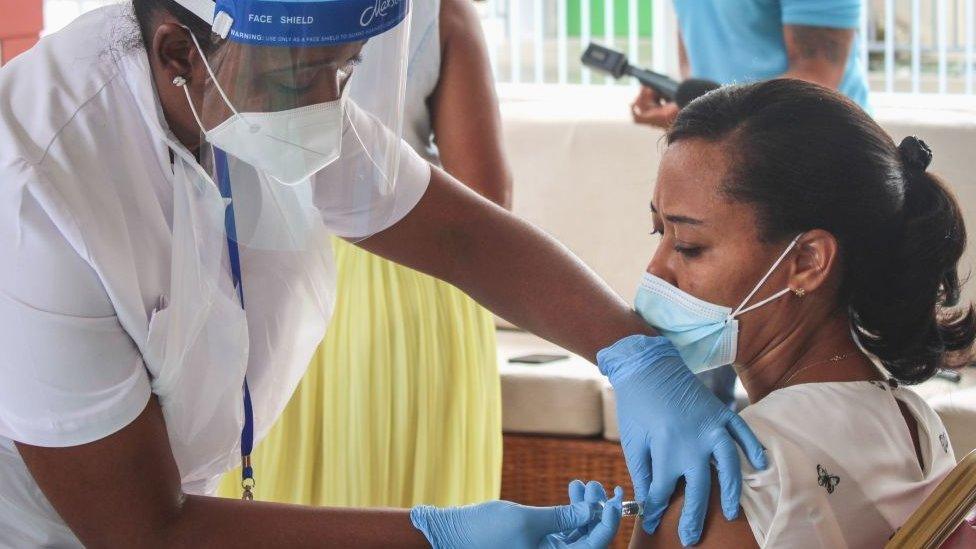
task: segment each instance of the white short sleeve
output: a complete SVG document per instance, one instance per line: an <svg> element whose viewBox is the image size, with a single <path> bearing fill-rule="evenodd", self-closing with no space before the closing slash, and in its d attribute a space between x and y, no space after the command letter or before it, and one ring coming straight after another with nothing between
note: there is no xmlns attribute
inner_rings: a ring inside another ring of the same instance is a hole
<svg viewBox="0 0 976 549"><path fill-rule="evenodd" d="M377 119L358 106L351 100L347 100L346 111L349 122L343 133L341 158L316 175L314 182L314 200L327 228L336 235L351 239L366 238L397 223L415 207L426 191L431 177L430 164L420 156L403 140L391 140L389 130ZM388 170L377 151L388 148L388 143L399 148L396 179L392 189L381 183L380 171ZM370 154L366 154L362 143L367 143Z"/></svg>
<svg viewBox="0 0 976 549"><path fill-rule="evenodd" d="M742 457L743 477L741 505L758 544L762 547L816 548L853 547L882 547L955 464L941 421L926 403L909 389L895 388L881 380L800 384L775 391L742 411L742 416L766 448L770 467L758 472ZM898 402L906 403L916 417L923 458L921 467Z"/></svg>
<svg viewBox="0 0 976 549"><path fill-rule="evenodd" d="M0 255L6 259L0 273L0 368L0 436L31 445L58 447L79 445L103 438L131 423L143 411L150 394L149 379L137 347L119 323L113 307L95 271L67 241L25 185L8 177L10 170L0 170L0 180L12 184L0 196L3 216L0 220Z"/></svg>
<svg viewBox="0 0 976 549"><path fill-rule="evenodd" d="M782 22L787 25L800 25L844 29L855 29L859 27L862 4L862 0L781 0Z"/></svg>

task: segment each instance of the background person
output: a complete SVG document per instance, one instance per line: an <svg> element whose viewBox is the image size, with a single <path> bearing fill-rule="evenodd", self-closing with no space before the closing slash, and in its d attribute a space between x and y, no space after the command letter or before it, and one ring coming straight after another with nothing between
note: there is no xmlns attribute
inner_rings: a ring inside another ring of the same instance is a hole
<svg viewBox="0 0 976 549"><path fill-rule="evenodd" d="M867 68L862 62L863 37L858 32L864 0L673 0L680 29L678 39L681 76L707 79L723 84L744 83L780 77L801 79L838 90L864 108L868 108ZM667 128L679 112L676 104L662 101L652 89L643 87L631 107L634 122Z"/></svg>
<svg viewBox="0 0 976 549"><path fill-rule="evenodd" d="M445 506L479 502L499 497L502 453L500 385L497 365L494 317L453 285L384 259L338 238L333 241L339 281L334 318L302 381L277 424L258 447L253 459L262 469L261 499L290 503L366 507L408 507L421 503ZM441 167L481 195L506 208L511 206L511 175L502 147L500 121L489 61L477 13L471 0L414 0L411 9L411 32L406 85L404 138L423 158ZM350 97L368 109L377 96L353 80ZM240 497L239 472L226 474L220 494ZM362 58L370 63L369 44Z"/></svg>

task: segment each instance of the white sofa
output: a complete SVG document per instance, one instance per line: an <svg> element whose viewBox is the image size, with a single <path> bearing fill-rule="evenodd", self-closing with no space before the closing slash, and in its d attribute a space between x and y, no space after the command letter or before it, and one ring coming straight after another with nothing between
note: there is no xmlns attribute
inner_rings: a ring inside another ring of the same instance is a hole
<svg viewBox="0 0 976 549"><path fill-rule="evenodd" d="M563 87L501 86L500 92L506 147L515 175L514 210L564 242L627 300L632 299L637 282L653 252L648 205L661 150L663 131L632 125L627 109L634 91L619 87ZM542 366L517 365L506 362L513 355L560 350L528 334L501 332L499 338L503 399L503 423L506 433L532 433L556 436L602 436L615 441L618 437L611 390L594 367L578 357ZM935 106L922 101L906 106L891 98L875 98L876 117L895 139L916 133L934 149L933 171L943 174L961 201L972 234L976 236L976 165L972 151L976 150L976 105L942 100ZM953 393L964 386L976 385L976 372L966 372L961 385L935 380L917 388L943 411L958 456L976 446L976 390ZM969 245L963 273L976 266L976 245ZM976 300L976 280L963 293L969 300Z"/></svg>

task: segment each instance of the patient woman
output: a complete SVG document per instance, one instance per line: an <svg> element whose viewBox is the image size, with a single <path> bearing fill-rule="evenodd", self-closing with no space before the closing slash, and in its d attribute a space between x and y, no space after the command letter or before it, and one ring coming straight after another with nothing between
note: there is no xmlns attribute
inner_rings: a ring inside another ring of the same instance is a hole
<svg viewBox="0 0 976 549"><path fill-rule="evenodd" d="M713 497L702 539L684 538L708 547L881 547L956 463L944 427L932 409L905 385L926 380L939 369L966 361L976 333L972 305L954 309L960 298L957 265L965 246L965 231L958 204L942 182L926 170L932 154L922 141L908 137L899 146L855 104L833 91L796 80L775 80L715 91L687 106L670 129L652 201L654 230L662 239L649 265L636 302L637 311L669 337L693 370L732 362L752 402L742 415L766 446L771 465L767 471L753 471L743 458L742 510L734 521L722 521L719 499ZM637 528L631 547L679 547L678 529L687 527L678 500L661 516L645 518L645 528L658 530L653 536Z"/></svg>

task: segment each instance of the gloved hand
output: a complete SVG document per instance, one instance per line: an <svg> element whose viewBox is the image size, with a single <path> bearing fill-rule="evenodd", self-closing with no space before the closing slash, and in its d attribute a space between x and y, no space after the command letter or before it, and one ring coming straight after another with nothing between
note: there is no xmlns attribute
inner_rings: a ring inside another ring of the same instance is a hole
<svg viewBox="0 0 976 549"><path fill-rule="evenodd" d="M608 501L604 488L599 482L591 481L585 484L579 480L574 480L569 484L568 491L571 504L584 503L589 504L591 510L596 511L603 509L600 522L596 523L591 522L573 531L550 535L555 540L566 544L553 547L571 547L575 549L587 549L607 546L612 540L617 530L622 514L623 490L619 485L614 491L614 498ZM606 515L606 507L614 507L612 515Z"/></svg>
<svg viewBox="0 0 976 549"><path fill-rule="evenodd" d="M714 456L720 484L723 513L730 521L738 515L741 486L741 473L736 441L755 468L764 470L767 466L765 450L745 422L716 398L688 369L671 343L666 338L635 335L623 339L597 353L599 368L609 379L616 393L618 418L625 457L638 500L646 495L643 527L651 534L658 526L679 478L685 477L685 498L679 525L679 536L685 546L699 542L709 501L711 477L710 461Z"/></svg>
<svg viewBox="0 0 976 549"><path fill-rule="evenodd" d="M590 482L596 486L581 494L569 505L554 507L529 507L506 501L495 501L474 505L441 509L425 505L414 507L410 514L413 525L422 532L435 549L496 549L602 549L609 545L619 526L623 492L618 488L613 499L608 501L602 487L597 483ZM605 503L601 512L600 503Z"/></svg>

